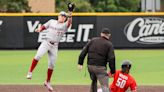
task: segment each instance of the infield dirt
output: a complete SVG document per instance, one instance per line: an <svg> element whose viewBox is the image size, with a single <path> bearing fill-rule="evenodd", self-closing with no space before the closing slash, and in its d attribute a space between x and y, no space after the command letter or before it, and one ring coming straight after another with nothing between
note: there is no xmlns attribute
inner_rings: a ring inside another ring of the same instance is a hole
<svg viewBox="0 0 164 92"><path fill-rule="evenodd" d="M48 90L42 85L0 85L0 92L48 92ZM85 85L56 85L52 87L54 88L54 91L52 92L89 92L89 86ZM139 86L138 88L138 92L164 92L164 86ZM126 91L129 92L131 91Z"/></svg>

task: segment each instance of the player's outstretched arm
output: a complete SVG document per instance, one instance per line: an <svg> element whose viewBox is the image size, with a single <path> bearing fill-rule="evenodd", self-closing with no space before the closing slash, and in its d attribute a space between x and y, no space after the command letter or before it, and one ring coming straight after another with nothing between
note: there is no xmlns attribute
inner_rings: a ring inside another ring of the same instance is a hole
<svg viewBox="0 0 164 92"><path fill-rule="evenodd" d="M68 14L67 27L68 29L72 23L72 11L69 11Z"/></svg>
<svg viewBox="0 0 164 92"><path fill-rule="evenodd" d="M109 78L113 78L114 76L114 74L111 74L110 70L108 73L107 71L107 73L109 77Z"/></svg>
<svg viewBox="0 0 164 92"><path fill-rule="evenodd" d="M72 12L74 11L75 5L74 3L68 3L67 8L68 6L68 17L67 24L67 28L69 28L72 23Z"/></svg>
<svg viewBox="0 0 164 92"><path fill-rule="evenodd" d="M39 24L37 28L36 27L35 32L40 32L44 30L45 28L46 30L45 26L44 26L40 24Z"/></svg>

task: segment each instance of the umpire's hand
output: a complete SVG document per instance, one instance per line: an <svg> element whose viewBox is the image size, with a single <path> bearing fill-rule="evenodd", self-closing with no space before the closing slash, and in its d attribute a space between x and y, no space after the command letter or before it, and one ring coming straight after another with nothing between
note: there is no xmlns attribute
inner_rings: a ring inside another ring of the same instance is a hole
<svg viewBox="0 0 164 92"><path fill-rule="evenodd" d="M83 67L83 65L78 65L78 70L81 71Z"/></svg>

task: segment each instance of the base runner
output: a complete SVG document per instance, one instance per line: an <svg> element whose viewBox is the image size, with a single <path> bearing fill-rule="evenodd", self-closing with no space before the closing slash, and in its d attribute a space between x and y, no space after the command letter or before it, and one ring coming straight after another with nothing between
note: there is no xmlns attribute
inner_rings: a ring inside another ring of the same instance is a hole
<svg viewBox="0 0 164 92"><path fill-rule="evenodd" d="M115 74L114 75L114 79L112 83L109 88L110 88L111 92L126 92L129 87L131 90L131 92L137 92L137 85L135 79L129 74L131 67L131 63L127 60L126 60L122 63L121 68L121 70L117 70ZM97 92L102 92L102 89L98 89ZM108 74L110 78L111 76L110 71Z"/></svg>

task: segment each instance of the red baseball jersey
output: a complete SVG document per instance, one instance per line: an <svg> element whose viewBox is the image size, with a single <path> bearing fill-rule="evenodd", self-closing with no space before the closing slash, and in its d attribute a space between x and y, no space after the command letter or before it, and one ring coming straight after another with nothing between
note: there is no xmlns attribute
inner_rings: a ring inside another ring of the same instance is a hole
<svg viewBox="0 0 164 92"><path fill-rule="evenodd" d="M131 75L122 73L119 69L118 71L115 72L117 73L115 73L113 82L110 86L111 91L114 92L125 92L128 88L129 86L131 90L136 90L137 85L135 80L134 79Z"/></svg>

